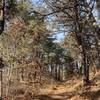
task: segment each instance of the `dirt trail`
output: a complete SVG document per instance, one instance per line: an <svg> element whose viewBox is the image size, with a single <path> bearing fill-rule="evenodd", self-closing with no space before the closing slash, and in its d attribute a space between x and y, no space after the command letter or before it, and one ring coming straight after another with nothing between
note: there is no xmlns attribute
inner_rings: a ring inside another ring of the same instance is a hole
<svg viewBox="0 0 100 100"><path fill-rule="evenodd" d="M40 90L41 94L42 95L38 95L31 100L100 100L100 70L95 77L92 83L92 80L91 83L89 86L82 86L82 82L81 79L73 80L71 80L65 83L57 85L51 87L46 89L42 89ZM90 76L92 76L91 74Z"/></svg>
<svg viewBox="0 0 100 100"><path fill-rule="evenodd" d="M28 90L26 93L26 88L22 90L19 90L19 93L18 91L15 93L18 93L18 95L11 98L13 98L12 100L100 100L100 70L93 79L92 76L93 76L92 72L90 75L91 81L90 85L86 86L83 86L82 81L82 79L80 78L76 79L74 78L73 80L73 78L66 82L60 83L56 83L52 82L52 84L48 86L44 85L45 86L40 89L40 87L37 87L37 88L35 91L32 85L29 89L29 87L30 85L27 86L26 84L26 86ZM29 92L33 90L35 92ZM22 86L20 85L21 86L19 87L23 87L23 83ZM8 99L7 100L10 100L12 99ZM5 99L3 99L5 100L7 99ZM19 95L20 94L22 95Z"/></svg>

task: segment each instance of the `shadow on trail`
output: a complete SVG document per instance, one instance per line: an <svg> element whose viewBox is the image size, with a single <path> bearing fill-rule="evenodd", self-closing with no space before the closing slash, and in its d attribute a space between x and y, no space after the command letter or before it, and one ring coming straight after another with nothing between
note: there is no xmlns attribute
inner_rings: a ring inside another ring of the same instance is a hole
<svg viewBox="0 0 100 100"><path fill-rule="evenodd" d="M34 97L34 100L36 99L41 100L67 100L74 96L76 94L72 92L65 92L63 93L58 94L44 95L38 95Z"/></svg>
<svg viewBox="0 0 100 100"><path fill-rule="evenodd" d="M33 98L35 100L35 99L40 100L60 100L62 99L57 99L50 97L52 96L44 95L39 95Z"/></svg>
<svg viewBox="0 0 100 100"><path fill-rule="evenodd" d="M100 89L96 91L91 91L93 92L90 91L82 93L80 96L86 98L90 100L100 100Z"/></svg>

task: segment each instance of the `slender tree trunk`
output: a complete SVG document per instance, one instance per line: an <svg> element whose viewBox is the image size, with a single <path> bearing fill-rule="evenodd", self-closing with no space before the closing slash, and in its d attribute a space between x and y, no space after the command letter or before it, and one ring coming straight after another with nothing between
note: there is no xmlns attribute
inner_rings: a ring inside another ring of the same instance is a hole
<svg viewBox="0 0 100 100"><path fill-rule="evenodd" d="M85 51L83 49L83 81L84 85L89 83L89 67L88 62Z"/></svg>
<svg viewBox="0 0 100 100"><path fill-rule="evenodd" d="M99 54L100 56L100 51L99 47L98 43L99 45L99 39L97 35L97 32L95 33L96 45L97 57L98 62L99 62L97 66L100 66L100 57ZM97 31L96 28L95 31Z"/></svg>
<svg viewBox="0 0 100 100"><path fill-rule="evenodd" d="M50 67L51 65L51 75L53 75L53 67L51 63Z"/></svg>
<svg viewBox="0 0 100 100"><path fill-rule="evenodd" d="M0 3L1 3L0 6L0 34L3 32L4 28L4 12L5 4L5 0L2 0Z"/></svg>
<svg viewBox="0 0 100 100"><path fill-rule="evenodd" d="M83 61L83 73L84 71L83 76L83 82L84 84L88 84L89 82L89 65L87 63L87 59L85 47L84 42L84 36L82 30L83 32L84 27L85 26L81 25L80 21L79 23L79 19L80 13L79 15L80 11L80 10L78 6L78 0L75 0L74 3L75 17L75 32L78 42L82 47ZM78 36L79 35L81 36ZM79 40L79 38L80 38L80 39Z"/></svg>
<svg viewBox="0 0 100 100"><path fill-rule="evenodd" d="M58 69L56 63L55 66L55 79L58 80L58 76L57 69Z"/></svg>
<svg viewBox="0 0 100 100"><path fill-rule="evenodd" d="M2 100L2 91L3 93L2 86L2 69L0 69L0 100Z"/></svg>
<svg viewBox="0 0 100 100"><path fill-rule="evenodd" d="M60 65L58 65L58 79L60 82Z"/></svg>

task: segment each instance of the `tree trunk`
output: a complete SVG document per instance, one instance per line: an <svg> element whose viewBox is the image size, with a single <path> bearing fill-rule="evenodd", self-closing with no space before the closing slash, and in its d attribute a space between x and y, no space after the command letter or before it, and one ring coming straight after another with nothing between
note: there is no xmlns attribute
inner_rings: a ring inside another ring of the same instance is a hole
<svg viewBox="0 0 100 100"><path fill-rule="evenodd" d="M86 55L86 53L83 47L83 84L85 85L89 83L89 68L88 59Z"/></svg>
<svg viewBox="0 0 100 100"><path fill-rule="evenodd" d="M58 65L54 64L54 77L57 81L57 73L58 75L57 70L57 66Z"/></svg>
<svg viewBox="0 0 100 100"><path fill-rule="evenodd" d="M2 69L0 69L0 100L2 100L2 91L3 93L2 86Z"/></svg>
<svg viewBox="0 0 100 100"><path fill-rule="evenodd" d="M0 3L1 3L0 6L1 4L0 9L0 34L3 32L4 28L4 12L5 4L5 0L2 0Z"/></svg>
<svg viewBox="0 0 100 100"><path fill-rule="evenodd" d="M77 40L79 44L79 46L80 44L82 48L83 60L83 73L84 71L83 76L83 82L84 84L88 84L89 82L89 65L87 63L87 56L84 43L84 36L83 31L84 27L83 24L80 23L79 19L80 13L79 15L79 10L80 10L78 6L78 0L75 0L74 3L75 19L75 32ZM79 36L78 37L78 35L79 35Z"/></svg>
<svg viewBox="0 0 100 100"><path fill-rule="evenodd" d="M60 82L60 65L58 65L58 79Z"/></svg>

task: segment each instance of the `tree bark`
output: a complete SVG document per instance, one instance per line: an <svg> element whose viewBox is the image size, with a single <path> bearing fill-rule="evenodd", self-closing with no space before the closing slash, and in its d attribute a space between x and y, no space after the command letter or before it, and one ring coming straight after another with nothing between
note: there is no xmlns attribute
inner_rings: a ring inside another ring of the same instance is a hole
<svg viewBox="0 0 100 100"><path fill-rule="evenodd" d="M84 35L82 31L83 31L84 27L85 26L81 25L80 21L79 23L79 19L80 13L79 15L80 11L79 12L80 9L78 7L78 0L75 0L74 3L75 17L75 32L77 40L79 44L79 46L80 44L82 48L83 60L83 82L84 84L88 84L89 82L89 65L87 63L87 56L84 43ZM78 37L78 35L79 35L79 36ZM80 39L79 40L79 38L80 38Z"/></svg>
<svg viewBox="0 0 100 100"><path fill-rule="evenodd" d="M86 53L83 49L83 81L84 85L87 85L89 82L89 69L88 60L86 56Z"/></svg>
<svg viewBox="0 0 100 100"><path fill-rule="evenodd" d="M4 16L4 12L5 4L5 0L2 0L0 3L1 3L0 6L0 33L1 35L4 30L4 18L5 20Z"/></svg>

